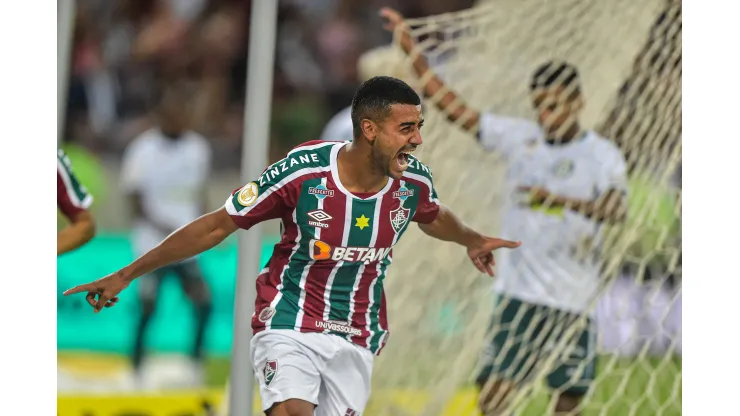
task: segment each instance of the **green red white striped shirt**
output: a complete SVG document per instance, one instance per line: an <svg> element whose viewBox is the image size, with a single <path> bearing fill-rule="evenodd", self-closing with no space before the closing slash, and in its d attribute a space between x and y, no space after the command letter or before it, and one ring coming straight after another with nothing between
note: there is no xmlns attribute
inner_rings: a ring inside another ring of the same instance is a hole
<svg viewBox="0 0 740 416"><path fill-rule="evenodd" d="M72 169L71 163L65 152L59 149L57 156L57 204L58 208L68 219L72 220L79 212L87 210L92 204L93 200L92 196L80 182L75 175Z"/></svg>
<svg viewBox="0 0 740 416"><path fill-rule="evenodd" d="M338 179L336 155L348 142L312 141L297 147L283 159L268 167L259 178L236 191L226 201L225 207L238 227L246 229L259 222L276 218L281 219L282 239L275 246L270 261L257 280L257 296L252 324L255 333L268 329L291 329L301 332L321 332L341 336L379 355L389 336L383 282L392 259L392 249L411 222L431 223L439 213L439 204L429 168L413 157L409 157L409 166L399 181L389 178L386 186L375 195L356 195L346 190Z"/></svg>

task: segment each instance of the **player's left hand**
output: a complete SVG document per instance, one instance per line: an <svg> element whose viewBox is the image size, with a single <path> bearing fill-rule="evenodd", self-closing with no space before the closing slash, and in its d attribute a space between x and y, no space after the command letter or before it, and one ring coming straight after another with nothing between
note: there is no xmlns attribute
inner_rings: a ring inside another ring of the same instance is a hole
<svg viewBox="0 0 740 416"><path fill-rule="evenodd" d="M483 273L486 273L490 276L494 277L493 267L495 263L492 251L502 248L512 249L521 246L521 241L516 242L492 237L482 237L467 248L468 255L471 260L477 269Z"/></svg>

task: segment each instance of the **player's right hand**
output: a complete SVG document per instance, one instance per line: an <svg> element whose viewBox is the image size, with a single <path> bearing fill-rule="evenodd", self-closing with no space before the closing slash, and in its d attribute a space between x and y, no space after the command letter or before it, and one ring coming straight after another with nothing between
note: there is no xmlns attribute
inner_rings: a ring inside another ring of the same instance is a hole
<svg viewBox="0 0 740 416"><path fill-rule="evenodd" d="M118 294L131 283L121 275L119 271L105 277L92 282L74 287L64 292L64 296L67 296L87 291L86 300L93 308L96 314L105 307L113 307L119 299Z"/></svg>
<svg viewBox="0 0 740 416"><path fill-rule="evenodd" d="M383 27L387 30L392 32L395 31L398 26L404 23L404 18L401 13L394 9L389 7L383 7L379 12L380 17L384 19L385 23Z"/></svg>

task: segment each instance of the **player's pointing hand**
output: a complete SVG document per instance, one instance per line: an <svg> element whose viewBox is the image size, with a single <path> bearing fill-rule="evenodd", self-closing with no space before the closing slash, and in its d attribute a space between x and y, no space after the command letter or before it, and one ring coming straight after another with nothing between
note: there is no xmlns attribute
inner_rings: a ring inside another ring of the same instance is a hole
<svg viewBox="0 0 740 416"><path fill-rule="evenodd" d="M119 299L118 294L129 285L129 281L125 279L117 272L92 282L74 287L64 292L64 296L85 292L87 292L86 299L89 304L94 308L94 312L97 313L104 307L113 307Z"/></svg>
<svg viewBox="0 0 740 416"><path fill-rule="evenodd" d="M502 248L506 248L511 249L519 247L521 244L520 240L516 242L492 237L483 237L468 247L468 256L479 271L486 273L490 276L494 276L493 267L495 263L493 251Z"/></svg>

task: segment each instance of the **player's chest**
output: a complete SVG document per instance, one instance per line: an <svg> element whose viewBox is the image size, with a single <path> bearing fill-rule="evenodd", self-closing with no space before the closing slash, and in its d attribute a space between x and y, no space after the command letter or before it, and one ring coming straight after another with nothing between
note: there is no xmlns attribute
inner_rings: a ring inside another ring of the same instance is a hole
<svg viewBox="0 0 740 416"><path fill-rule="evenodd" d="M171 152L162 152L154 153L149 157L147 162L143 167L142 175L150 188L159 190L176 187L180 187L199 186L204 180L204 173L202 168L202 164L191 152L177 151Z"/></svg>
<svg viewBox="0 0 740 416"><path fill-rule="evenodd" d="M579 151L556 149L536 148L529 152L521 152L511 163L507 174L513 186L536 186L545 187L548 191L560 195L577 198L593 198L600 176L600 167L597 158Z"/></svg>
<svg viewBox="0 0 740 416"><path fill-rule="evenodd" d="M384 192L374 195L362 195L365 199L347 193L334 185L329 178L317 179L303 182L294 213L294 219L303 237L318 240L333 246L342 247L392 247L407 229L416 210L418 198L418 189L411 185L394 184Z"/></svg>

